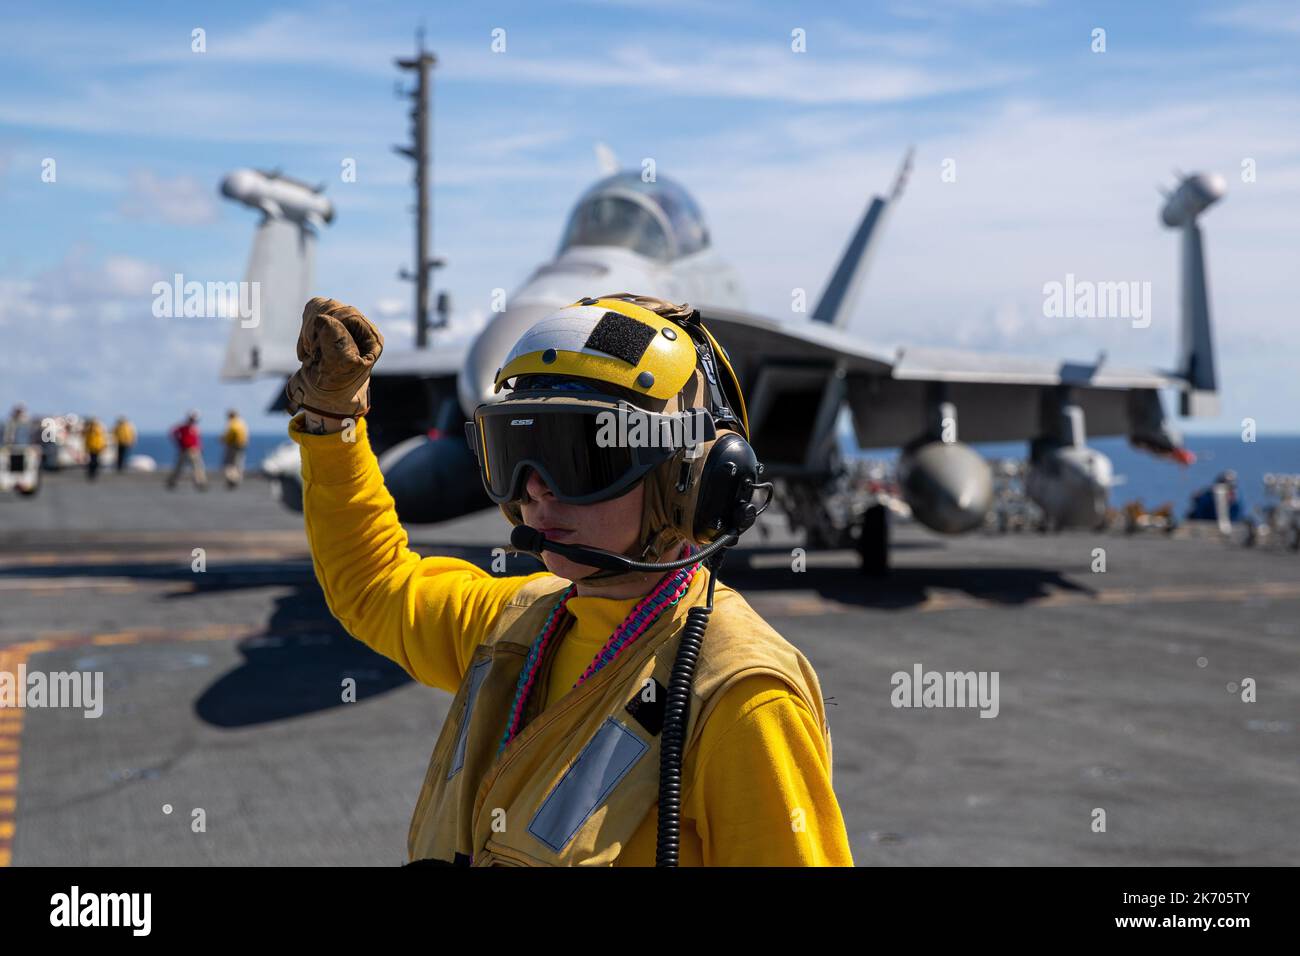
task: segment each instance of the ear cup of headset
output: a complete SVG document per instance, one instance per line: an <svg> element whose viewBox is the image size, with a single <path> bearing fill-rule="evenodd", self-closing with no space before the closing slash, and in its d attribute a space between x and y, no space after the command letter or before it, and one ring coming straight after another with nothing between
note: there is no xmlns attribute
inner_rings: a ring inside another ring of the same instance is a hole
<svg viewBox="0 0 1300 956"><path fill-rule="evenodd" d="M760 465L750 444L739 434L729 431L720 434L709 451L700 474L694 518L694 536L697 541L707 544L727 532L741 533L753 526L758 511L752 502L754 486L759 480Z"/></svg>

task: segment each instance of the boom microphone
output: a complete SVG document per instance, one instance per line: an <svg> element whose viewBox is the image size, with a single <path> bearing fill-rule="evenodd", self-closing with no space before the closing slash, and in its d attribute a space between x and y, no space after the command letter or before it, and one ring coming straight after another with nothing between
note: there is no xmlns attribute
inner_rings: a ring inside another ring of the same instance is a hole
<svg viewBox="0 0 1300 956"><path fill-rule="evenodd" d="M521 523L514 528L511 535L511 546L513 550L533 554L540 557L542 550L548 550L587 566L609 571L644 571L648 572L676 570L705 560L718 551L737 543L738 535L725 534L707 547L685 558L663 563L653 563L641 562L607 550L559 543L548 540L541 531Z"/></svg>

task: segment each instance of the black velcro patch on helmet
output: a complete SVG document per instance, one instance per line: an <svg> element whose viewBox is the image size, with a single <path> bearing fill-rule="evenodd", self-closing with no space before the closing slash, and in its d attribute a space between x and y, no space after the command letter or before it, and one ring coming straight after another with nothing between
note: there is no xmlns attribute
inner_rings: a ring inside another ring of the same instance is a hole
<svg viewBox="0 0 1300 956"><path fill-rule="evenodd" d="M655 330L648 325L616 312L606 311L585 342L585 347L599 351L620 359L634 367L638 364L656 334Z"/></svg>

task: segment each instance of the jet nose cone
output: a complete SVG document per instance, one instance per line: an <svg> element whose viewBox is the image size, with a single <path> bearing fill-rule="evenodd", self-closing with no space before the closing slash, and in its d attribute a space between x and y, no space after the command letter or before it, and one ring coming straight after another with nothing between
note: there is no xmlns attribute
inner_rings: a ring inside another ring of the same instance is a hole
<svg viewBox="0 0 1300 956"><path fill-rule="evenodd" d="M248 169L240 169L231 173L224 178L221 184L220 191L226 197L238 200L244 200L254 191L257 181L257 175Z"/></svg>
<svg viewBox="0 0 1300 956"><path fill-rule="evenodd" d="M1206 174L1199 174L1196 178L1198 188L1209 202L1217 201L1227 194L1227 186L1225 177L1217 173L1210 173Z"/></svg>
<svg viewBox="0 0 1300 956"><path fill-rule="evenodd" d="M481 332L471 347L457 381L458 398L467 419L472 417L477 405L498 401L502 395L494 391L497 371L502 367L509 352L527 329L559 308L564 304L531 303L513 306L491 319Z"/></svg>
<svg viewBox="0 0 1300 956"><path fill-rule="evenodd" d="M1202 210L1226 196L1227 188L1226 180L1222 175L1215 173L1199 173L1189 178L1189 183L1197 195L1198 205Z"/></svg>

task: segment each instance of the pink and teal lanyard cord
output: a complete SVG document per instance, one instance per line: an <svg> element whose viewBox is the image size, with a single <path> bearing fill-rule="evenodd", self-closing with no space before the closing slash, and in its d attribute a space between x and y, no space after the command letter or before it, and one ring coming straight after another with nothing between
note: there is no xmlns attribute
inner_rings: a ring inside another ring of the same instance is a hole
<svg viewBox="0 0 1300 956"><path fill-rule="evenodd" d="M697 563L666 574L649 594L639 602L624 621L614 632L573 686L577 687L609 663L647 631L664 611L674 606L687 592L701 565ZM534 686L541 663L551 640L560 630L567 614L566 605L576 591L576 585L571 585L564 592L532 644L518 682L506 730L498 748L498 757L519 731L524 709ZM696 549L688 544L688 554L694 553Z"/></svg>

